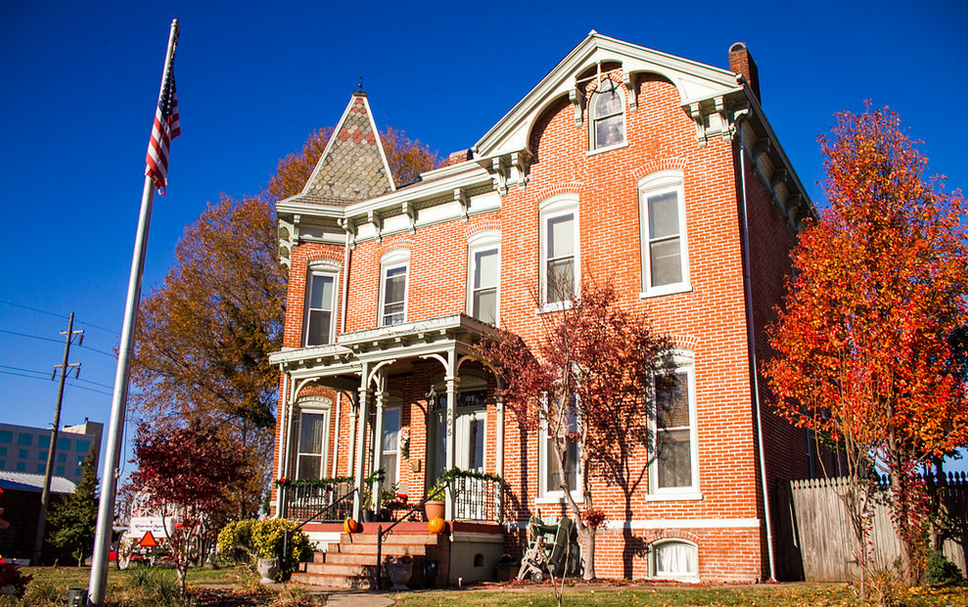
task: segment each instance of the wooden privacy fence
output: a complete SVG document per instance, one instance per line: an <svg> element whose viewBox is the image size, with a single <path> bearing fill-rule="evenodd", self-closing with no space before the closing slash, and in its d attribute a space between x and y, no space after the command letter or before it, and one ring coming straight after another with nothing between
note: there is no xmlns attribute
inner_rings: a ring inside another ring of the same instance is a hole
<svg viewBox="0 0 968 607"><path fill-rule="evenodd" d="M789 521L782 521L792 526L792 539L801 559L803 578L807 581L844 581L859 578L860 572L857 562L858 544L842 498L847 488L847 478L798 480L790 482L790 493L779 501L788 502ZM944 555L964 573L966 569L965 551L968 546L968 479L963 473L950 475L940 486L941 498L951 522L943 547ZM886 480L878 483L871 527L872 555L877 565L886 567L895 562L900 553L899 541L894 530L887 498L889 489Z"/></svg>

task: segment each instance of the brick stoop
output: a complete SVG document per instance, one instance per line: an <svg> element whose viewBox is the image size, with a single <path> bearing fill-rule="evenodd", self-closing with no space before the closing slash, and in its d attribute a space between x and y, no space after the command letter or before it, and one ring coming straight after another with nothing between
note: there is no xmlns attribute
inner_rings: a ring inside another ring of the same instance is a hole
<svg viewBox="0 0 968 607"><path fill-rule="evenodd" d="M291 582L335 588L369 590L376 589L375 582L377 559L377 532L364 532L352 534L341 533L339 543L329 543L326 550L314 552L313 562L301 563L298 571L292 574ZM382 558L410 555L413 559L413 573L410 584L426 585L425 566L428 561L438 562L438 566L445 564L450 545L446 535L435 535L427 532L425 523L415 524L404 523L395 528L391 534L384 537L382 547ZM438 572L438 579L446 579L446 572Z"/></svg>

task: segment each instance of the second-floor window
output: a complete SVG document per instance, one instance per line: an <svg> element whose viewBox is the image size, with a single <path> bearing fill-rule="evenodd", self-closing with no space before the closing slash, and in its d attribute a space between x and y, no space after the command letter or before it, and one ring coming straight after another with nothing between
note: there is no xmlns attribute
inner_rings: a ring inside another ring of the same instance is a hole
<svg viewBox="0 0 968 607"><path fill-rule="evenodd" d="M381 264L380 309L380 326L386 326L406 322L406 313L409 261L409 252L404 253L394 252L385 257Z"/></svg>
<svg viewBox="0 0 968 607"><path fill-rule="evenodd" d="M571 301L577 291L578 271L578 232L577 199L572 195L560 195L542 203L541 222L541 289L542 305L550 309Z"/></svg>
<svg viewBox="0 0 968 607"><path fill-rule="evenodd" d="M469 242L468 293L468 314L484 322L494 325L498 323L500 261L499 234L495 232L486 232L475 235Z"/></svg>
<svg viewBox="0 0 968 607"><path fill-rule="evenodd" d="M658 295L689 290L689 273L685 223L685 213L681 171L669 170L650 174L639 181L643 290L644 295Z"/></svg>
<svg viewBox="0 0 968 607"><path fill-rule="evenodd" d="M311 272L309 278L305 338L305 345L310 346L327 344L332 342L332 327L334 318L333 314L336 288L336 275L331 273Z"/></svg>

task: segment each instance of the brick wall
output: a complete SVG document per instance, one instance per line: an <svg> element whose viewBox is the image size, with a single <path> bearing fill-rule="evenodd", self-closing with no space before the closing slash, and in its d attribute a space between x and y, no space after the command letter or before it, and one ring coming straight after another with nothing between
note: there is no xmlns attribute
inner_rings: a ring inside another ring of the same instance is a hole
<svg viewBox="0 0 968 607"><path fill-rule="evenodd" d="M500 323L535 344L542 330L535 297L539 274L539 204L553 194L568 192L578 195L581 273L585 279L612 282L627 309L648 313L657 328L694 352L698 429L700 500L651 500L645 484L628 496L598 480L592 482L596 505L605 509L610 526L599 534L597 571L603 577L642 577L648 572L644 546L660 538L680 537L698 545L700 575L705 579L746 581L764 578L765 562L762 497L759 484L754 412L744 300L741 225L734 143L716 138L701 148L695 140L695 125L680 108L680 97L673 84L659 77L644 77L637 82L638 111L626 114L628 146L589 155L587 119L577 127L572 106L563 100L550 104L536 121L529 142L535 155L526 189L511 188L498 211L359 244L352 253L346 331L373 328L377 323L381 256L398 249L410 250L407 321L466 312L467 239L480 229L501 230ZM691 292L642 299L638 179L664 167L683 170ZM793 238L761 183L748 178L756 349L761 358L769 353L763 331L779 298ZM561 505L538 503L538 441L535 435L518 427L512 412L507 413L505 436L505 477L509 487L509 516L522 525L538 509L543 516L565 513ZM437 363L415 361L409 374L390 376L389 389L404 400L402 424L411 428L410 459L423 462L417 473L404 461L399 477L414 498L421 495L426 473L427 389L443 372ZM323 257L342 263L343 247L303 244L293 250L285 344L291 348L300 345L307 261ZM770 483L801 473L803 437L764 409ZM340 434L338 473L345 474L349 448L348 406L344 404L344 419L334 421ZM495 410L488 405L488 470L494 470ZM514 551L519 536L508 535L508 549ZM655 521L679 521L657 529Z"/></svg>

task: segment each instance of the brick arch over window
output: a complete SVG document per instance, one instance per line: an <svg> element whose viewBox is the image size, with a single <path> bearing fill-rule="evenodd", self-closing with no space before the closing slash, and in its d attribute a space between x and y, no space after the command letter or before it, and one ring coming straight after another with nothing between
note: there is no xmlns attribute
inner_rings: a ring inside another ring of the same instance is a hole
<svg viewBox="0 0 968 607"><path fill-rule="evenodd" d="M492 218L485 218L473 223L464 224L464 231L465 239L470 239L476 234L487 231L501 231L501 223L498 219Z"/></svg>
<svg viewBox="0 0 968 607"><path fill-rule="evenodd" d="M666 157L664 158L655 158L631 171L630 175L632 180L637 180L647 175L660 171L673 169L684 170L688 159L680 157Z"/></svg>
<svg viewBox="0 0 968 607"><path fill-rule="evenodd" d="M694 544L697 548L701 548L702 544L702 539L698 536L690 532L679 529L658 529L645 533L643 539L648 544L653 544L659 542L673 540L682 540Z"/></svg>
<svg viewBox="0 0 968 607"><path fill-rule="evenodd" d="M692 352L694 352L698 349L699 341L698 337L687 335L671 335L670 338L676 350L682 350Z"/></svg>
<svg viewBox="0 0 968 607"><path fill-rule="evenodd" d="M553 196L561 194L574 194L580 198L585 190L585 184L582 182L575 181L571 182L562 182L551 184L539 189L535 189L533 192L534 199L538 201L544 201Z"/></svg>
<svg viewBox="0 0 968 607"><path fill-rule="evenodd" d="M377 248L376 257L381 258L394 251L402 249L411 252L417 247L411 235L401 235L395 238L381 242Z"/></svg>

